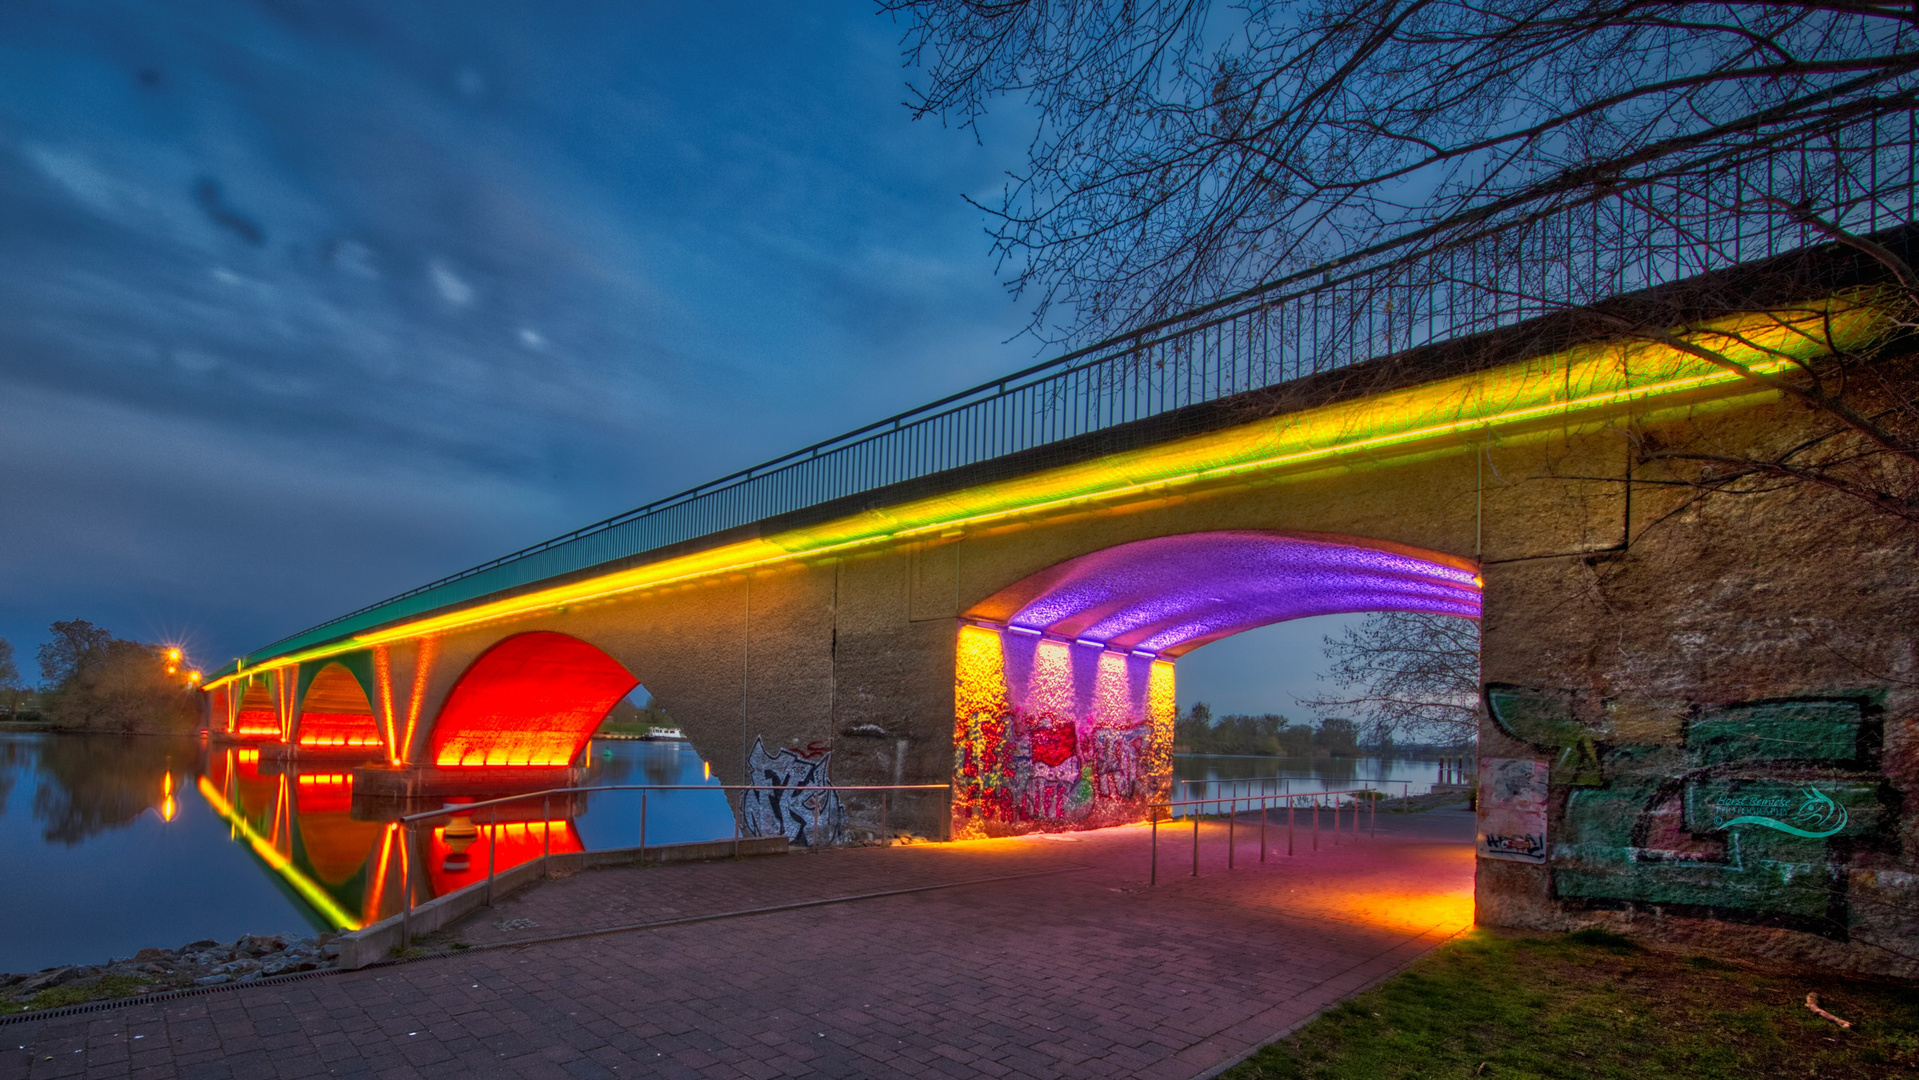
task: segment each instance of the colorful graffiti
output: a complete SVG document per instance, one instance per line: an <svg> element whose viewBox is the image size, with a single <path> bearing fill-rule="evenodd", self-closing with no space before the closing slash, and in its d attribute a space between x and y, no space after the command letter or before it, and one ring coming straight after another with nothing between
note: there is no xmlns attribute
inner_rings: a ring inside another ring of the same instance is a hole
<svg viewBox="0 0 1919 1080"><path fill-rule="evenodd" d="M804 846L837 844L845 834L845 809L837 794L829 789L831 749L819 742L804 748L782 748L776 753L768 754L761 739L757 739L748 755L747 782L760 788L742 794L741 813L743 831L750 836L786 836L791 843Z"/></svg>
<svg viewBox="0 0 1919 1080"><path fill-rule="evenodd" d="M1548 851L1554 892L1563 902L1600 907L1659 905L1701 909L1717 917L1766 922L1845 939L1856 922L1847 896L1849 864L1887 842L1889 786L1880 771L1879 694L1760 701L1694 710L1674 743L1608 745L1577 719L1575 697L1503 685L1487 689L1488 710L1503 730L1554 754L1552 785L1569 789Z"/></svg>
<svg viewBox="0 0 1919 1080"><path fill-rule="evenodd" d="M1547 854L1547 813L1549 793L1549 769L1545 763L1523 758L1488 758L1480 763L1481 794L1477 802L1477 841L1481 857L1537 863L1544 862Z"/></svg>
<svg viewBox="0 0 1919 1080"><path fill-rule="evenodd" d="M956 682L954 827L958 836L1005 835L1048 829L1089 828L1142 820L1149 802L1165 797L1171 774L1171 739L1174 708L1172 663L1074 643L965 625L960 628Z"/></svg>

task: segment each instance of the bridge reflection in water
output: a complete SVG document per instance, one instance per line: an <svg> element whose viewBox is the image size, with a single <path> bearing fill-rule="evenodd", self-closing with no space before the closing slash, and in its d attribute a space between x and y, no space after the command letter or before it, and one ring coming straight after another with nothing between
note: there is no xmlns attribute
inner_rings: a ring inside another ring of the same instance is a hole
<svg viewBox="0 0 1919 1080"><path fill-rule="evenodd" d="M554 797L546 802L531 800L478 812L469 830L463 817L409 826L398 818L426 807L417 801L354 798L351 761L296 762L263 758L257 747L210 745L197 785L201 796L315 923L348 931L400 912L410 888L414 905L485 879L490 865L497 873L550 852L565 853L635 844L639 816L638 793ZM595 743L591 746L589 783L711 784L710 770L685 743ZM649 835L662 844L731 834L733 818L722 791L659 791L650 797Z"/></svg>

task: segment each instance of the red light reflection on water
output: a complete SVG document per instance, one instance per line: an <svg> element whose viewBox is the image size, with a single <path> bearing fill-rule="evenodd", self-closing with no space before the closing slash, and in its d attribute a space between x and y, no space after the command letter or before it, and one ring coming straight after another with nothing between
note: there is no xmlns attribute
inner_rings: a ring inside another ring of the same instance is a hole
<svg viewBox="0 0 1919 1080"><path fill-rule="evenodd" d="M340 929L354 929L400 912L410 890L414 906L486 878L489 858L496 873L539 857L545 852L572 853L584 850L578 830L570 819L539 820L540 805L501 808L501 821L454 827L454 839L447 839L448 821L408 829L392 818L421 808L416 804L397 803L362 807L362 818L353 813L353 777L348 771L301 772L292 764L262 761L257 749L228 747L211 750L199 788L210 807L227 821L236 840L248 844L269 870L281 877L312 910Z"/></svg>

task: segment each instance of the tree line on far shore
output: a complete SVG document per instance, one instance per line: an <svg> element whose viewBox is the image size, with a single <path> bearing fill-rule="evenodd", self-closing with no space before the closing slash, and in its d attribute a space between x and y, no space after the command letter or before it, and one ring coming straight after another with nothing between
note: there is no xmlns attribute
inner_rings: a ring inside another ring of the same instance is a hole
<svg viewBox="0 0 1919 1080"><path fill-rule="evenodd" d="M53 622L49 639L36 652L41 681L36 691L21 676L12 643L0 638L0 705L9 719L36 721L57 729L131 733L189 731L197 724L198 711L184 658L165 646L123 639L84 619Z"/></svg>
<svg viewBox="0 0 1919 1080"><path fill-rule="evenodd" d="M1320 757L1344 758L1360 756L1359 725L1347 718L1324 718L1316 724L1297 724L1279 714L1213 716L1210 706L1200 701L1175 722L1174 745L1176 752L1200 754L1284 756L1301 758Z"/></svg>

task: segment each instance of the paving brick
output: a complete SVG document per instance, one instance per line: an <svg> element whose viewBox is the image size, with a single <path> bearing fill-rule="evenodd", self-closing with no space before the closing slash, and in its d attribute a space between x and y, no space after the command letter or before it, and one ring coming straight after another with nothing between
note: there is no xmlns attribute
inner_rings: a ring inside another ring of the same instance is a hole
<svg viewBox="0 0 1919 1080"><path fill-rule="evenodd" d="M301 1080L320 1075L438 1080L502 1077L597 1080L613 1077L947 1076L1019 1080L1109 1076L1192 1077L1388 975L1463 928L1471 913L1471 817L1441 813L1382 821L1380 837L1259 863L1255 843L1240 848L1238 870L1226 871L1222 829L1206 828L1199 878L1190 876L1190 849L1163 836L1158 887L1147 887L1146 829L1115 829L1058 840L1010 840L831 852L708 864L597 870L543 883L452 929L467 944L502 947L282 986L250 986L200 998L13 1025L0 1040L0 1080L108 1077ZM814 901L830 904L632 932L514 945L532 937ZM531 918L538 927L502 932L494 923Z"/></svg>

